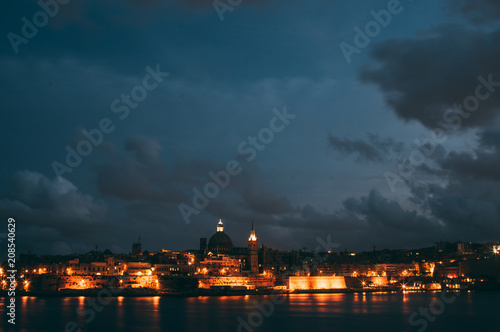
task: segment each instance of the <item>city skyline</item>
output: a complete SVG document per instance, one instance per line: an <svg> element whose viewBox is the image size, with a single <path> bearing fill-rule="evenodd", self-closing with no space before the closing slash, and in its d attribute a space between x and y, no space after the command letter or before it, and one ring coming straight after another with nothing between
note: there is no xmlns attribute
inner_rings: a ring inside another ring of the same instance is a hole
<svg viewBox="0 0 500 332"><path fill-rule="evenodd" d="M28 253L21 254L17 263L20 271L17 283L12 282L10 263L4 262L0 269L0 289L6 291L9 286L30 294L88 295L106 285L119 288L124 294L145 296L181 294L190 296L203 295L228 295L257 294L271 291L281 293L313 292L318 293L359 291L385 291L420 292L446 290L487 290L498 289L500 243L496 242L483 244L471 243L436 243L433 247L413 250L394 250L382 249L356 253L338 249L329 237L316 239L319 245L312 251L281 251L258 245L257 234L252 221L246 248L234 246L231 239L224 231L224 223L219 219L216 230L207 243L207 238L200 238L199 248L176 252L168 249L157 251L143 250L140 238L132 244L131 249L127 254L94 250L87 253L62 256L51 256Z"/></svg>
<svg viewBox="0 0 500 332"><path fill-rule="evenodd" d="M233 245L236 249L246 248L249 241L254 241L258 244L257 248L260 249L264 247L268 249L286 252L298 252L302 251L306 253L317 252L323 252L340 253L345 252L349 254L356 253L367 253L386 250L393 251L405 250L410 251L415 251L419 249L426 249L437 246L441 244L449 244L453 245L457 244L492 245L492 253L496 254L500 254L500 241L477 242L467 241L440 241L435 243L430 247L396 248L391 248L372 246L369 250L355 251L342 247L337 243L333 242L331 236L319 237L315 240L320 244L313 248L304 247L279 249L273 248L268 246L264 243L258 241L257 233L254 228L254 221L250 221L251 226L248 240L242 245ZM67 255L83 255L92 252L109 252L120 255L127 254L136 255L143 252L151 253L160 252L164 250L175 252L188 252L202 250L194 244L180 249L173 249L168 247L149 248L146 241L141 240L141 235L138 235L137 241L131 240L131 250L123 252L112 252L105 246L99 246L97 243L92 250L88 252L74 252ZM207 247L206 255L211 252L212 255L223 254L228 254L223 251L209 250L210 243L206 241L221 231L228 236L230 240L236 239L235 243L242 243L246 236L244 235L227 234L224 229L227 225L223 225L222 219L220 219L216 226L216 232L210 237L209 234L201 234L199 240L205 240L205 246ZM28 252L20 252L20 254L39 254L28 249ZM201 246L201 242L198 244Z"/></svg>

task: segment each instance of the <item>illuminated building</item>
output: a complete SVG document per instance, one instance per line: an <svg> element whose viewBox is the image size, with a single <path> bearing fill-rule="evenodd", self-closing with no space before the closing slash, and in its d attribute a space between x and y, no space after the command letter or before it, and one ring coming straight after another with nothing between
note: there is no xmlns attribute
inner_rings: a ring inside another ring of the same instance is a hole
<svg viewBox="0 0 500 332"><path fill-rule="evenodd" d="M124 266L125 265L118 261L113 257L109 257L104 261L94 261L86 263L81 262L79 258L75 259L69 260L67 266L66 264L66 269L63 270L61 274L72 275L119 275L123 274Z"/></svg>
<svg viewBox="0 0 500 332"><path fill-rule="evenodd" d="M195 265L189 264L154 264L154 267L151 269L154 275L157 275L161 276L166 275L191 275L195 273L196 269Z"/></svg>
<svg viewBox="0 0 500 332"><path fill-rule="evenodd" d="M258 261L258 245L257 238L255 234L254 225L252 220L252 226L250 236L248 240L248 253L250 265L250 269L251 273L256 274L258 274L259 270Z"/></svg>
<svg viewBox="0 0 500 332"><path fill-rule="evenodd" d="M129 275L148 275L151 271L151 263L147 262L128 262L125 268L125 272Z"/></svg>
<svg viewBox="0 0 500 332"><path fill-rule="evenodd" d="M200 271L206 271L201 274L209 273L216 275L224 274L229 275L236 274L240 274L241 270L242 263L237 259L224 255L212 256L210 255L200 262Z"/></svg>

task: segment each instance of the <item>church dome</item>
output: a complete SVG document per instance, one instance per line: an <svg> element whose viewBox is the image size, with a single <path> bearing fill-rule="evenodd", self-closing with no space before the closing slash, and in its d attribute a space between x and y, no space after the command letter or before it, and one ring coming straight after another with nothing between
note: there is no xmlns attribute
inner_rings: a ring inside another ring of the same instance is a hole
<svg viewBox="0 0 500 332"><path fill-rule="evenodd" d="M209 241L208 247L210 252L218 253L227 252L232 250L233 249L233 245L231 240L229 236L226 234L222 232L218 232L212 236Z"/></svg>
<svg viewBox="0 0 500 332"><path fill-rule="evenodd" d="M226 253L232 250L233 246L231 238L226 234L224 233L222 221L220 220L217 227L217 231L210 239L208 245L208 250L214 253Z"/></svg>

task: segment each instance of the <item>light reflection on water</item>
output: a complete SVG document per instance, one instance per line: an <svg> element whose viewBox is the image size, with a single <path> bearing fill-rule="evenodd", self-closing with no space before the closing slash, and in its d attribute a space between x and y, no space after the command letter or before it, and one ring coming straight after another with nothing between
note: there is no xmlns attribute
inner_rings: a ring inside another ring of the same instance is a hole
<svg viewBox="0 0 500 332"><path fill-rule="evenodd" d="M270 307L272 296L251 296L247 295L230 297L198 297L186 298L164 297L116 297L107 305L93 307L86 302L95 298L76 297L56 298L21 297L17 299L17 331L63 331L68 321L74 321L82 331L203 331L207 332L224 331L237 331L238 325L237 317L246 320L251 315L261 315L256 308L256 304ZM278 330L299 331L415 331L419 328L409 324L409 316L421 307L428 307L433 300L439 299L440 293L343 293L339 294L300 294L284 295L282 304L272 306L272 314L262 318L262 325L253 331L274 331ZM500 331L500 320L496 318L496 310L491 310L500 306L500 293L464 293L452 303L446 305L444 312L429 324L427 331L467 330ZM5 309L8 299L0 297L0 312L5 318ZM9 331L6 321L2 320L0 331ZM95 312L95 319L90 319L90 311Z"/></svg>

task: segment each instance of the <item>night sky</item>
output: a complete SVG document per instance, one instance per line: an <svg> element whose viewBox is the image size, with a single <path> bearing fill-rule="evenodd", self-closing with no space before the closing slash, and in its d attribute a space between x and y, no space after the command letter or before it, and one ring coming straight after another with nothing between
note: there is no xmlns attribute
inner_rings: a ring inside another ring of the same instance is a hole
<svg viewBox="0 0 500 332"><path fill-rule="evenodd" d="M280 250L315 249L318 235L352 251L432 246L437 241L491 241L500 239L500 46L500 4L492 0L405 0L315 1L219 0L215 9L212 1L114 0L64 1L47 9L52 15L36 14L43 10L36 1L8 0L1 13L3 39L0 45L0 154L0 218L16 218L18 253L58 254L83 253L96 248L126 253L140 235L144 251L197 249L200 237L211 237L220 217L235 246L245 246L253 219L259 243ZM194 193L207 191L212 198L196 198ZM5 246L7 226L0 230L0 239ZM218 173L221 185L209 184Z"/></svg>

